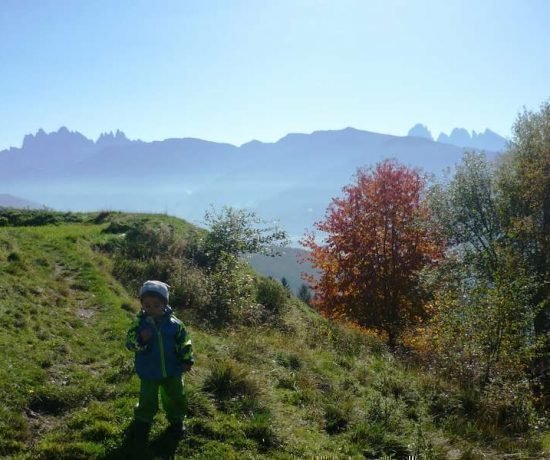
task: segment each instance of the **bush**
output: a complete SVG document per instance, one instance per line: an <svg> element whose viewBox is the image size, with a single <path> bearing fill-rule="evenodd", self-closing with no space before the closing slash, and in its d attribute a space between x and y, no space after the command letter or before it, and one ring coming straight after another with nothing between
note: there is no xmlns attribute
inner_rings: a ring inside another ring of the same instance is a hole
<svg viewBox="0 0 550 460"><path fill-rule="evenodd" d="M170 262L157 257L146 260L138 260L126 258L121 255L117 255L114 260L113 269L113 275L131 292L137 295L144 280L153 279L167 281L171 271L171 266Z"/></svg>
<svg viewBox="0 0 550 460"><path fill-rule="evenodd" d="M141 221L129 224L125 231L124 239L121 240L118 250L119 254L124 257L130 259L143 261L160 257L165 258L182 258L185 253L185 241L177 235L173 226L163 223L159 223L152 225L146 222Z"/></svg>
<svg viewBox="0 0 550 460"><path fill-rule="evenodd" d="M180 261L172 266L169 274L168 281L172 287L171 292L171 305L177 308L183 308L192 310L198 312L204 312L210 304L211 298L209 279L204 271L184 261Z"/></svg>
<svg viewBox="0 0 550 460"><path fill-rule="evenodd" d="M479 420L483 427L490 428L497 428L502 430L509 434L519 434L527 432L534 425L536 418L536 414L533 404L529 385L526 380L525 382L516 384L496 382L486 388L482 398L478 403L479 405L478 410L480 414Z"/></svg>
<svg viewBox="0 0 550 460"><path fill-rule="evenodd" d="M218 262L215 268L210 271L210 290L211 302L203 316L208 321L215 326L221 326L230 324L236 322L246 316L248 310L254 307L253 296L253 277L249 272L244 264L229 254L225 254Z"/></svg>
<svg viewBox="0 0 550 460"><path fill-rule="evenodd" d="M391 397L386 397L377 392L374 392L369 395L366 401L366 418L367 420L381 424L387 431L400 432L402 422L406 420L404 403Z"/></svg>
<svg viewBox="0 0 550 460"><path fill-rule="evenodd" d="M256 301L264 306L268 312L275 315L279 315L285 307L287 299L287 292L276 280L265 278L261 278L257 281L256 292Z"/></svg>

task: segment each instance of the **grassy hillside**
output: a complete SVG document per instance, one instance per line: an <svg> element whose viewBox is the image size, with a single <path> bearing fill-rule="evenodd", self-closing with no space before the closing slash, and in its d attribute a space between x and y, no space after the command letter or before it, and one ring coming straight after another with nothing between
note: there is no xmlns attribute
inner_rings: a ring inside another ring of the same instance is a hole
<svg viewBox="0 0 550 460"><path fill-rule="evenodd" d="M514 458L543 458L550 453L550 436L536 432L510 437L479 424L474 402L467 393L415 368L388 352L377 338L353 329L329 323L294 298L287 298L274 320L215 329L202 325L193 309L176 311L187 323L193 338L198 363L185 378L189 402L188 437L177 444L169 440L163 431L167 424L162 414L156 418L149 452L140 452L142 458L301 458L314 456L334 458L405 458L409 454L419 454L421 458L501 458L504 453L518 455ZM0 375L0 457L22 459L138 458L125 435L137 397L139 382L133 371L133 356L123 348L126 331L139 305L134 295L113 274L113 255L105 250L124 237L126 225L140 221L149 225L167 224L187 243L197 237L198 231L183 221L164 216L75 214L19 213L0 216L0 344L2 353Z"/></svg>

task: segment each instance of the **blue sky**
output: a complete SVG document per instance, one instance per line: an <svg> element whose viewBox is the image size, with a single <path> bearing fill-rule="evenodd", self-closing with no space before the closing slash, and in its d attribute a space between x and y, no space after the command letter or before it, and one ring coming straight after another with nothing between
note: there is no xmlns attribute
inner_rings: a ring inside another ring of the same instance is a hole
<svg viewBox="0 0 550 460"><path fill-rule="evenodd" d="M339 129L347 126L403 136L416 121L428 125L434 135L457 126L480 131L488 127L507 137L521 107L536 110L550 95L550 2L545 0L416 1L412 0L275 0L149 0L0 0L0 149L20 145L24 135L42 128L49 132L65 126L95 139L103 131L121 129L131 138L158 140L170 137L195 137L238 144L251 140L274 141L290 132L309 132L320 129Z"/></svg>

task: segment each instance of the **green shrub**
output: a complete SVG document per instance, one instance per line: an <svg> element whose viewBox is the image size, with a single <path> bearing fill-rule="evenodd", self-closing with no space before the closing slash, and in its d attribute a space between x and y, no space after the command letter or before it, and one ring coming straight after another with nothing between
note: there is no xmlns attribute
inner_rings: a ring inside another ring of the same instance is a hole
<svg viewBox="0 0 550 460"><path fill-rule="evenodd" d="M405 407L403 402L390 397L386 397L377 392L374 392L369 394L365 402L366 408L366 418L367 420L381 424L386 430L396 432L400 430L402 423L406 418L404 411Z"/></svg>
<svg viewBox="0 0 550 460"><path fill-rule="evenodd" d="M510 434L520 434L528 432L533 426L536 420L536 412L533 405L531 390L527 381L515 383L507 382L494 382L486 388L483 395L476 401L478 405L476 408L479 415L479 421L482 428L496 428Z"/></svg>
<svg viewBox="0 0 550 460"><path fill-rule="evenodd" d="M204 271L183 261L179 261L178 263L173 265L169 275L168 282L172 286L171 293L171 305L177 308L182 308L192 310L196 312L204 312L210 304L211 298L209 279Z"/></svg>
<svg viewBox="0 0 550 460"><path fill-rule="evenodd" d="M116 255L113 267L113 275L133 293L137 296L140 287L145 279L155 279L168 281L168 278L171 272L171 267L170 262L157 257L145 260L138 260L126 258L122 255Z"/></svg>
<svg viewBox="0 0 550 460"><path fill-rule="evenodd" d="M257 282L256 291L256 301L264 306L268 312L275 315L279 315L285 307L287 300L287 291L275 280L267 278L259 278Z"/></svg>
<svg viewBox="0 0 550 460"><path fill-rule="evenodd" d="M124 237L119 244L118 253L125 258L143 261L160 257L166 258L170 257L174 258L183 257L185 250L185 242L182 237L177 235L173 226L163 223L152 224L144 221L140 221L129 224L126 228Z"/></svg>
<svg viewBox="0 0 550 460"><path fill-rule="evenodd" d="M92 222L97 225L101 224L105 222L110 219L113 213L110 211L99 211L96 216L91 219ZM111 220L112 224L113 220Z"/></svg>
<svg viewBox="0 0 550 460"><path fill-rule="evenodd" d="M411 453L421 459L426 460L436 460L442 457L438 455L433 444L422 427L422 423L419 423L416 428L415 437L413 442L410 446Z"/></svg>
<svg viewBox="0 0 550 460"><path fill-rule="evenodd" d="M229 255L225 255L219 259L215 268L210 273L210 294L211 302L201 316L214 326L222 326L237 322L245 316L251 308L254 308L253 295L253 277L245 265L237 259Z"/></svg>

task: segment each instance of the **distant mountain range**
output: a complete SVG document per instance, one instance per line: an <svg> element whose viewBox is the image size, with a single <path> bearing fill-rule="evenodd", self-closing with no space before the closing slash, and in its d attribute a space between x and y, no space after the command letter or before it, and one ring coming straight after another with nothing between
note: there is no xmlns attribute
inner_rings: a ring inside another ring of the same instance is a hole
<svg viewBox="0 0 550 460"><path fill-rule="evenodd" d="M465 128L454 128L450 135L441 132L436 141L440 143L445 143L457 146L487 151L501 151L505 149L507 144L507 140L491 130L487 129L482 133L471 132L471 135ZM425 125L419 123L412 127L408 132L408 136L425 138L433 141L434 140L430 131Z"/></svg>
<svg viewBox="0 0 550 460"><path fill-rule="evenodd" d="M22 197L62 210L84 210L113 209L170 213L200 224L205 211L211 204L218 206L227 205L255 210L267 220L279 220L296 241L317 220L322 218L331 198L339 195L343 186L350 183L358 167L368 166L388 157L435 174L455 164L463 154L465 147L435 141L425 136L395 136L348 128L339 130L289 134L274 143L254 141L238 146L192 138L172 139L150 142L129 139L121 132L103 134L95 141L64 127L50 134L40 130L34 135L26 135L21 147L0 151L0 192ZM489 156L497 155L496 150L488 152Z"/></svg>
<svg viewBox="0 0 550 460"><path fill-rule="evenodd" d="M0 193L0 208L30 209L39 209L44 208L44 206L32 201L27 200L8 194L4 194Z"/></svg>

